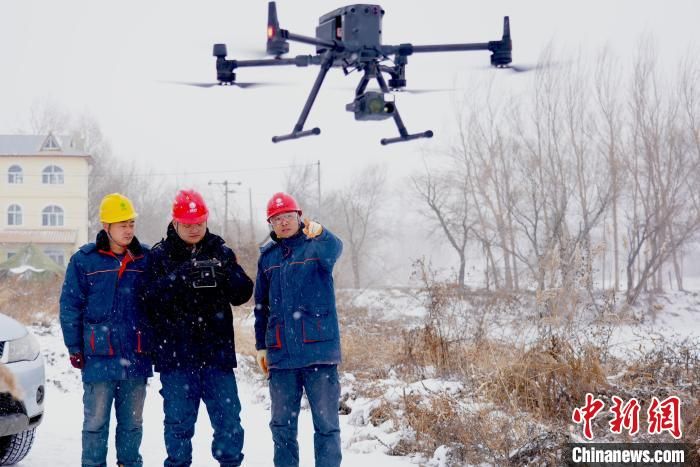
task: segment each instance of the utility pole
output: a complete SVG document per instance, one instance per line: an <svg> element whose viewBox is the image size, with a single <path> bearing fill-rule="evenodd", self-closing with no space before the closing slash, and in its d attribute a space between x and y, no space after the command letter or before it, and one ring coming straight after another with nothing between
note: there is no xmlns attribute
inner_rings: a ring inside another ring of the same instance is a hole
<svg viewBox="0 0 700 467"><path fill-rule="evenodd" d="M249 218L250 228L251 244L255 244L255 231L253 221L253 214L252 191L252 187L249 187L248 191L249 199Z"/></svg>
<svg viewBox="0 0 700 467"><path fill-rule="evenodd" d="M209 181L207 185L222 185L224 188L225 204L223 229L223 236L225 240L227 239L228 221L228 195L236 192L232 189L229 190L229 185L240 185L243 183L241 181L233 182L226 180L222 182L217 182ZM240 239L237 239L237 242L240 242Z"/></svg>

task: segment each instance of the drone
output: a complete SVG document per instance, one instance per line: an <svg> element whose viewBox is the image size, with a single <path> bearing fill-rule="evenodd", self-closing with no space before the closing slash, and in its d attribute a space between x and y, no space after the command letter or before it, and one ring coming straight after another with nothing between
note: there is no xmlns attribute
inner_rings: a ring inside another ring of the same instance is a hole
<svg viewBox="0 0 700 467"><path fill-rule="evenodd" d="M314 37L299 35L279 27L275 1L268 3L267 39L266 53L275 58L252 60L228 60L226 44L214 44L213 55L216 59L217 84L247 87L254 83L237 83L235 69L250 67L287 66L305 67L318 64L320 69L300 115L291 133L272 137L274 143L320 134L320 128L304 129L305 123L327 73L332 67L341 68L346 76L354 71L361 72L362 76L355 90L354 100L346 106L346 110L353 113L356 121L368 121L393 119L398 129L399 136L380 139L383 145L433 137L433 130L410 134L404 124L391 92L404 90L406 86L406 66L410 55L421 53L468 51L491 51L490 65L499 68L511 68L515 71L522 71L512 66L512 45L508 15L504 17L502 39L480 43L439 44L435 45L415 45L408 43L393 45L382 45L382 21L385 11L380 5L366 4L355 4L336 9L320 17ZM289 51L289 40L315 46L317 52L313 55L298 55L292 58L283 58ZM379 91L366 90L371 80L377 80Z"/></svg>

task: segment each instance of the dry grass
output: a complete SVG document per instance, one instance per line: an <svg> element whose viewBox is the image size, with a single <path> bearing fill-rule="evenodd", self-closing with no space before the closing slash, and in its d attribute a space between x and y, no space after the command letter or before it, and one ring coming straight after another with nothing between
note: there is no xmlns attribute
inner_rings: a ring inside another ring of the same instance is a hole
<svg viewBox="0 0 700 467"><path fill-rule="evenodd" d="M251 312L252 305L247 304L240 307L234 307L233 312L234 332L236 352L244 355L255 356L256 354L255 341L255 334L253 326L248 320L248 318Z"/></svg>
<svg viewBox="0 0 700 467"><path fill-rule="evenodd" d="M371 380L387 376L401 350L400 343L400 324L390 321L373 319L369 314L366 308L354 306L348 303L338 303L338 314L340 318L341 334L341 344L343 359L341 370L353 373L357 376Z"/></svg>
<svg viewBox="0 0 700 467"><path fill-rule="evenodd" d="M6 392L12 395L16 400L21 400L23 397L21 389L18 385L16 380L14 376L4 365L5 364L0 363L0 393Z"/></svg>
<svg viewBox="0 0 700 467"><path fill-rule="evenodd" d="M573 409L585 398L585 394L589 392L596 394L606 385L606 376L595 349L591 348L576 349L565 340L553 336L547 340L540 341L505 365L496 368L496 377L489 385L490 396L496 402L533 413L538 417L553 420L568 419Z"/></svg>
<svg viewBox="0 0 700 467"><path fill-rule="evenodd" d="M646 386L650 388L663 386L668 387L684 388L694 395L698 394L698 384L700 384L700 341L687 339L680 342L671 342L663 338L652 338L650 335L649 339L653 339L653 346L650 350L640 352L637 358L630 362L624 376L623 381L629 385Z"/></svg>
<svg viewBox="0 0 700 467"><path fill-rule="evenodd" d="M405 455L417 452L432 454L439 446L447 446L450 450L447 460L448 466L460 466L466 463L478 465L485 463L492 465L530 465L531 458L537 456L540 460L549 458L551 462L540 463L539 465L555 465L556 449L549 451L539 449L555 445L560 441L544 442L534 446L521 456L521 463L512 463L511 453L528 443L532 435L532 425L527 418L514 413L506 413L494 407L485 407L478 409L467 409L459 399L445 394L438 394L428 399L416 396L407 396L403 398L401 417L400 421L408 425L414 434L413 439L405 439L395 446L393 454Z"/></svg>
<svg viewBox="0 0 700 467"><path fill-rule="evenodd" d="M58 316L59 308L59 301L62 283L62 278L49 279L42 281L31 281L18 278L4 279L0 285L0 311L5 314L25 324L32 324L39 321L43 324L48 324Z"/></svg>
<svg viewBox="0 0 700 467"><path fill-rule="evenodd" d="M684 441L695 448L690 450L691 452L690 459L687 459L688 465L700 465L700 406L697 402L689 407L684 407L683 414L685 417L687 429L684 432Z"/></svg>

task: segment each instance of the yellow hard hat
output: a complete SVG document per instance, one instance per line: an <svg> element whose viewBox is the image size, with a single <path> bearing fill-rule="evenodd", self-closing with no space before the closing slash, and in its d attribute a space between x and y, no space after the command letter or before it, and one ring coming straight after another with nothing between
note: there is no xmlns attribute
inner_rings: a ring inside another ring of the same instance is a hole
<svg viewBox="0 0 700 467"><path fill-rule="evenodd" d="M132 202L125 196L119 193L113 193L105 196L102 200L100 206L99 213L100 223L109 223L109 224L128 220L136 218L138 214L135 211Z"/></svg>

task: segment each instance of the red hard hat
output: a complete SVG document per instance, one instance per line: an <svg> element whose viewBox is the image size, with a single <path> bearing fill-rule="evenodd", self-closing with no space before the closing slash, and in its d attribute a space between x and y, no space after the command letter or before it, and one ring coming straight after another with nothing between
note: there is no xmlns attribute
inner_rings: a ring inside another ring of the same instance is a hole
<svg viewBox="0 0 700 467"><path fill-rule="evenodd" d="M177 193L172 209L172 216L175 221L187 224L195 224L203 222L208 219L209 212L202 196L194 190L181 190Z"/></svg>
<svg viewBox="0 0 700 467"><path fill-rule="evenodd" d="M278 214L296 211L300 216L302 212L296 200L290 195L283 192L278 192L273 195L267 204L267 219L269 223L270 218Z"/></svg>

